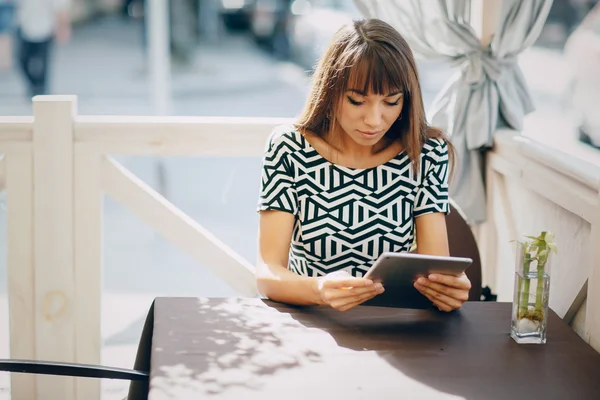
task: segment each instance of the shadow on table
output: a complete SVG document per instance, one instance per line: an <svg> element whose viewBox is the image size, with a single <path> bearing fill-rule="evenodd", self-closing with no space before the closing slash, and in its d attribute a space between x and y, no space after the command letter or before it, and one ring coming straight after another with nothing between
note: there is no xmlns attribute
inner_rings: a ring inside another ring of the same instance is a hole
<svg viewBox="0 0 600 400"><path fill-rule="evenodd" d="M317 328L331 336L339 347L353 351L372 351L402 374L395 379L407 378L407 387L418 382L439 393L432 398L460 397L466 399L557 398L599 399L600 381L591 374L586 374L573 367L573 363L579 363L592 371L600 367L600 358L590 351L589 346L578 338L573 330L561 322L556 314L551 315L548 333L548 343L544 345L518 345L509 337L510 321L510 308L506 304L494 303L468 302L459 310L449 313L432 310L413 310L373 307L358 307L343 314L329 308L311 308L293 314L294 318L305 326ZM370 374L391 376L384 366L379 372L371 369Z"/></svg>
<svg viewBox="0 0 600 400"><path fill-rule="evenodd" d="M303 338L301 324L276 308L266 306L260 299L224 299L216 305L205 299L169 299L173 312L161 307L161 313L154 312L154 331L153 342L162 344L160 348L152 348L147 364L160 365L159 369L153 369L152 391L167 398L195 398L199 395L212 395L236 388L260 390L263 384L262 377L275 374L281 370L295 369L306 363L320 363L320 357ZM290 335L290 331L300 333ZM166 325L169 329L160 329ZM145 332L151 330L146 326Z"/></svg>
<svg viewBox="0 0 600 400"><path fill-rule="evenodd" d="M150 358L154 366L151 384L152 392L166 398L182 398L214 395L240 389L260 392L268 377L285 370L296 372L296 379L301 378L310 364L321 363L324 357L344 357L356 351L376 351L380 357L406 375L438 390L463 396L468 395L458 383L454 388L441 387L435 384L435 376L414 357L404 357L425 350L430 351L431 342L454 336L462 319L460 312L445 314L429 310L399 310L390 308L359 307L349 312L343 313L324 307L297 307L254 299L223 299L219 301L204 299L171 299L160 307L160 312L154 312L154 343L160 343L160 348L152 348ZM276 385L284 384L288 376L279 375ZM316 372L309 368L312 378ZM357 358L347 358L351 362Z"/></svg>
<svg viewBox="0 0 600 400"><path fill-rule="evenodd" d="M568 366L588 349L583 344L574 351L567 340L558 340L559 335L575 335L565 327L565 334L556 331L556 340L545 346L520 346L513 343L508 334L506 306L494 305L465 304L464 310L447 313L430 310L404 310L374 307L359 307L344 313L324 307L297 307L256 299L200 299L182 298L165 301L155 313L150 312L140 343L156 343L151 350L149 345L139 353L136 368L149 368L152 359L152 379L150 385L155 398L201 398L222 393L227 398L246 398L250 391L262 395L281 391L285 387L303 387L302 393L317 393L322 381L330 386L347 385L353 396L361 396L353 388L361 389L361 382L369 385L371 391L380 389L364 379L406 379L409 387L427 386L440 398L457 396L466 399L505 399L508 392L536 399L535 393L549 397L562 396L572 391L585 394L585 390L598 385ZM530 385L535 382L564 382L566 385ZM356 358L356 352L370 352L364 357ZM552 329L562 329L557 320ZM573 382L581 383L582 389L573 386Z"/></svg>
<svg viewBox="0 0 600 400"><path fill-rule="evenodd" d="M465 372L462 366L465 360L459 349L465 349L469 338L460 335L464 330L461 325L471 323L458 311L446 313L431 309L400 310L392 308L368 307L359 307L348 312L342 313L326 308L315 308L294 314L294 318L306 326L321 329L332 337L339 347L355 351L372 351L408 378L427 386L436 391L467 399L486 398L486 389L465 385ZM485 369L486 362L482 354L478 364Z"/></svg>

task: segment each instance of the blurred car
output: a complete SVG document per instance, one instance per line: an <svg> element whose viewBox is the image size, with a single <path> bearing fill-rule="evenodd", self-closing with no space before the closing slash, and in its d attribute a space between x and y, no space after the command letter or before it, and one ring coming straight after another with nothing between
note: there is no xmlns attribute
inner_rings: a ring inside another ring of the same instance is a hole
<svg viewBox="0 0 600 400"><path fill-rule="evenodd" d="M312 70L320 56L322 55L333 36L344 24L351 23L353 19L361 18L362 16L352 0L295 0L291 5L290 11L292 15L288 28L288 34L292 60L304 68Z"/></svg>
<svg viewBox="0 0 600 400"><path fill-rule="evenodd" d="M569 99L573 108L577 115L579 126L579 139L584 142L600 148L600 3L598 3L587 15L579 26L570 36L565 45L564 53L572 71L571 81L569 85Z"/></svg>
<svg viewBox="0 0 600 400"><path fill-rule="evenodd" d="M245 30L249 29L252 10L256 0L220 0L220 14L226 28L233 30Z"/></svg>

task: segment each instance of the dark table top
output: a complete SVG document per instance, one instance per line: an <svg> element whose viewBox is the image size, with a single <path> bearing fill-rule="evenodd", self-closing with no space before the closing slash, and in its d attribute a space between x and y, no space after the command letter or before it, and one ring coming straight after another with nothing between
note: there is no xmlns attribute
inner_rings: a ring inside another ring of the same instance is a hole
<svg viewBox="0 0 600 400"><path fill-rule="evenodd" d="M150 399L299 399L306 400L329 399L552 399L600 399L600 356L554 313L550 315L546 345L519 345L509 338L511 303L466 302L461 310L448 314L430 310L413 310L371 307L360 307L344 313L323 307L295 307L259 299L239 299L157 298L151 310L143 336L150 340L145 350L141 340L137 364L144 357L150 361Z"/></svg>

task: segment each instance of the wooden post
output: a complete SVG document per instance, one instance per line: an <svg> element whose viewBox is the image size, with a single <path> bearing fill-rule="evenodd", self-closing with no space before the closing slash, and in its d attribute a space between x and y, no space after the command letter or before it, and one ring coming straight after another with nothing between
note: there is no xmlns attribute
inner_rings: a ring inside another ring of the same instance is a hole
<svg viewBox="0 0 600 400"><path fill-rule="evenodd" d="M596 351L600 352L600 194L599 192L597 206L597 216L591 227L591 241L588 287L585 330L585 334L590 344Z"/></svg>
<svg viewBox="0 0 600 400"><path fill-rule="evenodd" d="M489 44L496 30L499 21L501 8L502 4L502 0L471 0L470 19L470 23L480 40L483 47L487 47Z"/></svg>
<svg viewBox="0 0 600 400"><path fill-rule="evenodd" d="M78 147L74 147L74 264L75 284L75 316L76 326L75 346L76 362L86 364L101 365L101 310L103 253L102 248L102 220L103 208L100 173L101 155L87 147L84 151ZM77 379L76 399L100 400L101 388L99 379Z"/></svg>
<svg viewBox="0 0 600 400"><path fill-rule="evenodd" d="M36 359L55 361L76 362L75 337L76 309L75 302L74 244L73 187L73 141L74 117L76 110L76 98L72 96L38 96L33 99L34 120L33 135L33 179L34 195L33 201L34 285L35 351ZM75 378L38 375L36 379L36 399L75 399Z"/></svg>
<svg viewBox="0 0 600 400"><path fill-rule="evenodd" d="M477 238L477 242L480 250L482 267L482 287L488 286L497 291L497 248L498 244L495 212L495 207L497 207L497 203L494 199L494 195L497 190L498 173L492 167L488 161L485 171L486 175L486 187L485 185L486 199L487 217L485 222L480 227Z"/></svg>
<svg viewBox="0 0 600 400"><path fill-rule="evenodd" d="M35 359L35 327L33 233L33 164L31 149L24 148L19 151L13 150L5 156L5 171L7 198L7 244L8 290L10 338L10 357L16 359ZM36 380L34 375L22 374L11 374L11 399L16 400L27 400L36 398Z"/></svg>
<svg viewBox="0 0 600 400"><path fill-rule="evenodd" d="M482 265L482 282L483 286L490 286L492 290L497 291L498 273L497 268L498 268L496 247L497 245L497 228L495 222L494 209L497 205L491 197L498 188L493 186L498 184L497 173L490 168L488 158L485 158L482 167L486 172L486 192L487 222L476 228L472 228L476 234L477 245L481 245ZM502 0L471 0L470 5L470 23L484 48L488 46L497 27L500 15Z"/></svg>

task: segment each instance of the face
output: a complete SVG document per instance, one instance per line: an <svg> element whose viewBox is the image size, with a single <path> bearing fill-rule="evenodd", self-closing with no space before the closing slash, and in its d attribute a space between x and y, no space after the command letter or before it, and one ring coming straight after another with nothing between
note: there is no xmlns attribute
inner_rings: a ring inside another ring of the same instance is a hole
<svg viewBox="0 0 600 400"><path fill-rule="evenodd" d="M365 93L359 90L350 88L343 96L336 115L336 119L339 125L346 134L357 144L363 146L373 146L381 140L392 125L399 118L403 105L403 95L401 91L395 91L378 95L371 92Z"/></svg>

